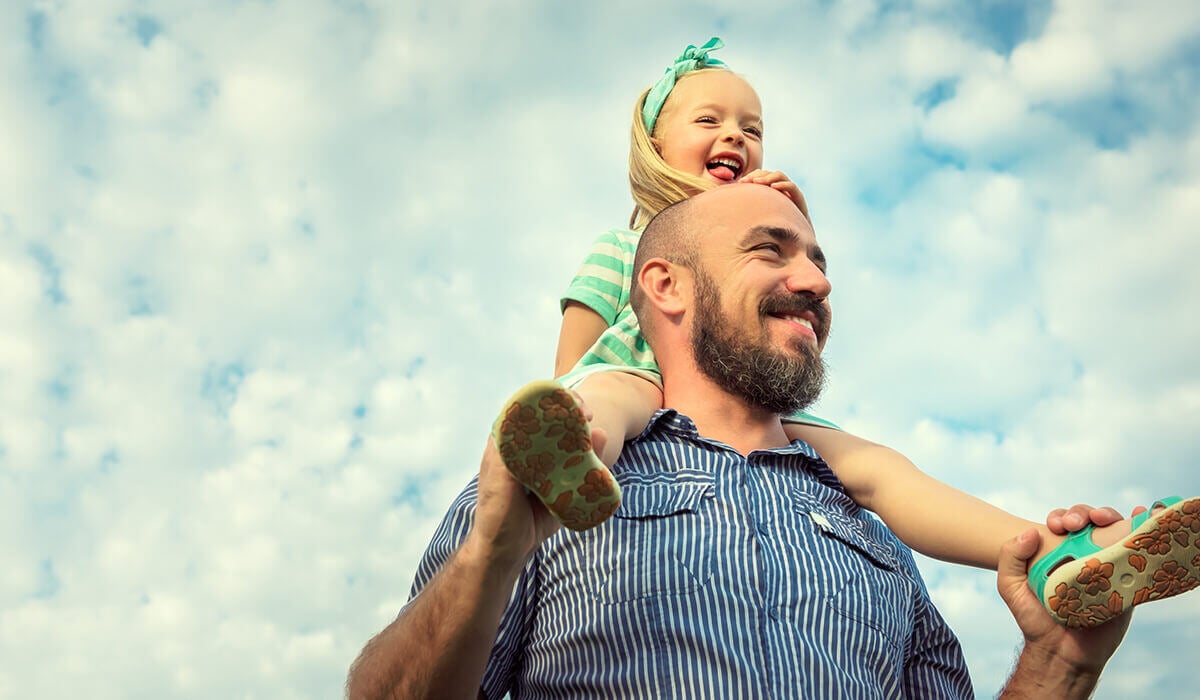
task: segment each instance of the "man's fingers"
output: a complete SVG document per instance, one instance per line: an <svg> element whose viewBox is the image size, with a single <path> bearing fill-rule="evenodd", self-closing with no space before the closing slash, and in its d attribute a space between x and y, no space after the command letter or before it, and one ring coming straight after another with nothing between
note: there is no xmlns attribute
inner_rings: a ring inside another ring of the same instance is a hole
<svg viewBox="0 0 1200 700"><path fill-rule="evenodd" d="M1046 525L1055 534L1064 535L1081 530L1089 524L1103 527L1122 520L1123 516L1117 511L1110 507L1095 508L1087 504L1077 504L1067 509L1059 508L1051 511L1047 516Z"/></svg>
<svg viewBox="0 0 1200 700"><path fill-rule="evenodd" d="M1067 512L1064 508L1056 508L1048 514L1045 521L1048 528L1053 534L1062 535L1068 534L1064 526L1062 520L1063 515Z"/></svg>
<svg viewBox="0 0 1200 700"><path fill-rule="evenodd" d="M1110 507L1094 508L1090 513L1090 519L1093 524L1103 527L1120 521L1123 517L1120 512Z"/></svg>
<svg viewBox="0 0 1200 700"><path fill-rule="evenodd" d="M1106 526L1122 520L1123 516L1112 507L1096 507L1086 504L1078 504L1069 509L1067 524L1074 531L1082 528L1089 524L1100 526Z"/></svg>
<svg viewBox="0 0 1200 700"><path fill-rule="evenodd" d="M594 418L593 412L591 410L587 405L582 396L578 391L571 389L571 393L581 409L584 416L585 420L590 421Z"/></svg>
<svg viewBox="0 0 1200 700"><path fill-rule="evenodd" d="M603 450L608 438L605 430L601 428L593 428L591 432L592 450L599 455Z"/></svg>
<svg viewBox="0 0 1200 700"><path fill-rule="evenodd" d="M1025 577L1026 561L1035 554L1040 543L1040 536L1035 528L1030 528L1004 544L1002 548L1001 562L1006 568L1004 573L1011 574L1015 572L1016 576Z"/></svg>
<svg viewBox="0 0 1200 700"><path fill-rule="evenodd" d="M998 584L1001 594L1007 598L1005 589L1017 582L1025 586L1027 562L1036 552L1040 543L1040 535L1036 529L1030 528L1003 544L998 562Z"/></svg>
<svg viewBox="0 0 1200 700"><path fill-rule="evenodd" d="M1028 590L1027 579L1027 562L1036 552L1040 543L1040 535L1036 529L1030 528L1002 545L997 568L997 589L1002 598L1016 616L1023 605L1022 600Z"/></svg>

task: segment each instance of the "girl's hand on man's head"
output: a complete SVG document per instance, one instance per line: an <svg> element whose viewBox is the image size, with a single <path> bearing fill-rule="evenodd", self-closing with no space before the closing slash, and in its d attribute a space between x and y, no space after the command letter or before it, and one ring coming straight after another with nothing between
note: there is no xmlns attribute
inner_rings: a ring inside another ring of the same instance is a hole
<svg viewBox="0 0 1200 700"><path fill-rule="evenodd" d="M806 219L811 223L807 203L803 194L795 183L790 180L785 174L779 171L771 171L760 169L756 169L739 178L739 182L767 185L781 192L794 202Z"/></svg>

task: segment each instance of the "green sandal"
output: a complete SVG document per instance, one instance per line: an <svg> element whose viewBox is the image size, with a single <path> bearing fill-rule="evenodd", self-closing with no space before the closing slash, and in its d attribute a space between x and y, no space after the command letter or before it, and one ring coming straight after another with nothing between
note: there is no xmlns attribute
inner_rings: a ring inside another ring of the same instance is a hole
<svg viewBox="0 0 1200 700"><path fill-rule="evenodd" d="M510 397L493 427L493 437L504 463L513 476L544 503L546 507L565 527L575 530L587 530L607 520L619 506L621 498L620 486L592 450L590 427L574 395L556 382L542 380L527 384Z"/></svg>
<svg viewBox="0 0 1200 700"><path fill-rule="evenodd" d="M1097 626L1140 604L1175 596L1200 586L1200 497L1187 500L1171 497L1156 502L1149 510L1132 518L1130 535L1103 549L1091 539L1092 525L1068 536L1064 542L1033 564L1029 571L1029 583L1044 605L1059 623L1072 628Z"/></svg>

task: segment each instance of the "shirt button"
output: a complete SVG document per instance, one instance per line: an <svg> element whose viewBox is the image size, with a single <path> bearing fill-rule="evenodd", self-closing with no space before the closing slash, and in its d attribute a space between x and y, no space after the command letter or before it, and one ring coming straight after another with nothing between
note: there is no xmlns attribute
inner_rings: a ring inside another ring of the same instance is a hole
<svg viewBox="0 0 1200 700"><path fill-rule="evenodd" d="M828 519L822 514L812 510L809 515L816 525L825 530L833 530L832 526Z"/></svg>
<svg viewBox="0 0 1200 700"><path fill-rule="evenodd" d="M768 608L767 613L769 618L775 621L779 621L779 611L777 607L771 606L773 607Z"/></svg>
<svg viewBox="0 0 1200 700"><path fill-rule="evenodd" d="M760 522L756 524L756 530L759 535L766 538L769 534L769 530L766 523Z"/></svg>

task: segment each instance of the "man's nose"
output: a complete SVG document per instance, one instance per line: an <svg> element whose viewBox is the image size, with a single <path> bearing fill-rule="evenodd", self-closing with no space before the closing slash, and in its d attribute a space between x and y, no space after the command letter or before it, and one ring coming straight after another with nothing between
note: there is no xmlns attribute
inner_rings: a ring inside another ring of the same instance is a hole
<svg viewBox="0 0 1200 700"><path fill-rule="evenodd" d="M827 298L831 294L832 288L831 282L816 264L808 258L799 258L792 264L785 284L788 291L794 293L808 293L819 299Z"/></svg>

